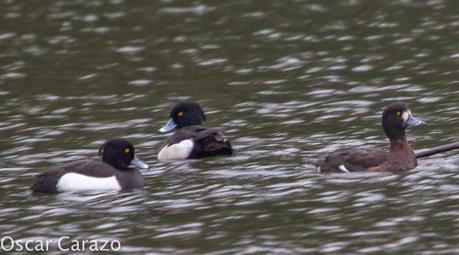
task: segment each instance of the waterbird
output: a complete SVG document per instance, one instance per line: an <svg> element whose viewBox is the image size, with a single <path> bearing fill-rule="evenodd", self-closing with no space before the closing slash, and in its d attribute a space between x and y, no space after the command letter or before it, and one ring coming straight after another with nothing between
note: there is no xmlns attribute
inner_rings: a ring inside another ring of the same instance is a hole
<svg viewBox="0 0 459 255"><path fill-rule="evenodd" d="M417 165L417 156L410 146L407 142L405 131L407 127L424 125L426 123L413 117L411 111L406 103L402 102L396 102L387 106L382 114L382 127L390 142L390 148L389 152L376 148L347 148L338 150L329 154L323 159L311 162L317 167L318 172L323 173L337 172L346 173L362 171L399 172L414 169Z"/></svg>
<svg viewBox="0 0 459 255"><path fill-rule="evenodd" d="M131 165L143 169L147 169L148 165L143 162L136 156L134 146L124 139L118 138L109 140L102 144L99 149L99 154L102 158L102 161L88 160L81 160L65 164L38 174L30 188L31 192L51 193L92 190L100 191L117 190L127 190L143 188L143 177L138 169L130 167Z"/></svg>
<svg viewBox="0 0 459 255"><path fill-rule="evenodd" d="M174 105L170 112L168 122L158 132L165 133L173 130L177 130L167 140L161 149L158 154L158 159L163 161L166 160L176 160L206 157L220 155L232 155L233 151L232 146L228 139L224 136L224 132L223 128L213 127L208 128L201 125L206 119L204 112L199 104L193 102L181 101Z"/></svg>

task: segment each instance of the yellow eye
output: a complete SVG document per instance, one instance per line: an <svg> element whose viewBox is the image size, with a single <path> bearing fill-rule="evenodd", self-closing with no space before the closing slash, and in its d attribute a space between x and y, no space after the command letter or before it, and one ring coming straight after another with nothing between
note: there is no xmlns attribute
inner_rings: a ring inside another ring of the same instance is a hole
<svg viewBox="0 0 459 255"><path fill-rule="evenodd" d="M125 148L124 151L127 155L128 154L130 153L130 149L129 148Z"/></svg>
<svg viewBox="0 0 459 255"><path fill-rule="evenodd" d="M177 115L179 117L181 117L185 114L182 112L178 112Z"/></svg>
<svg viewBox="0 0 459 255"><path fill-rule="evenodd" d="M398 111L394 114L396 114L396 116L400 117L401 116L401 112L399 111Z"/></svg>

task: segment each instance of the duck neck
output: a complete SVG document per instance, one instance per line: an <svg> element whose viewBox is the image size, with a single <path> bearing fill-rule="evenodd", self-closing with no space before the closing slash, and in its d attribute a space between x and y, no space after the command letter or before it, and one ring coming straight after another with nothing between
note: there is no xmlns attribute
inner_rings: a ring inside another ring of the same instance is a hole
<svg viewBox="0 0 459 255"><path fill-rule="evenodd" d="M406 149L407 147L411 149L406 140L406 136L402 136L401 138L395 138L397 139L391 138L390 141L390 150L392 151L396 151Z"/></svg>

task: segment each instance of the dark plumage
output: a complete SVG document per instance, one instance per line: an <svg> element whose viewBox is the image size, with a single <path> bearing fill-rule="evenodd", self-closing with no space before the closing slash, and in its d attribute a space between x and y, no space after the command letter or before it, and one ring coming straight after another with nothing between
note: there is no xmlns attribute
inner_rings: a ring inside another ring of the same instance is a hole
<svg viewBox="0 0 459 255"><path fill-rule="evenodd" d="M411 116L411 112L406 104L401 102L397 102L386 107L382 115L382 127L390 141L390 148L389 152L374 148L354 148L342 149L327 155L324 159L313 162L321 173L340 172L375 171L395 172L413 169L417 166L416 156L406 140L406 136L405 131L408 126L417 126L425 123L418 120Z"/></svg>
<svg viewBox="0 0 459 255"><path fill-rule="evenodd" d="M223 128L208 128L201 126L202 122L206 119L203 110L197 103L184 102L180 102L172 108L169 116L170 118L168 122L164 127L160 129L160 132L167 132L176 128L177 130L166 142L158 154L158 159L163 160L168 160L194 158L199 158L220 155L231 155L233 151L231 144L226 138L223 133Z"/></svg>
<svg viewBox="0 0 459 255"><path fill-rule="evenodd" d="M135 149L129 142L123 139L112 139L104 143L99 150L99 154L102 158L102 162L91 160L85 160L68 163L42 173L36 176L35 180L30 188L33 192L50 193L54 193L66 191L89 190L100 190L114 189L127 190L143 187L143 178L141 174L137 169L128 167L132 164L141 168L145 168L148 166L135 156ZM71 173L76 175L67 175ZM65 176L65 181L62 180Z"/></svg>

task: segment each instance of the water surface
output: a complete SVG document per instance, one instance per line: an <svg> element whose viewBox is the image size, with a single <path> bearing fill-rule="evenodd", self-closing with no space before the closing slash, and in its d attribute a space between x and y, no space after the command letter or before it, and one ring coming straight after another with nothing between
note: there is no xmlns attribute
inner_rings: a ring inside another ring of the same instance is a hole
<svg viewBox="0 0 459 255"><path fill-rule="evenodd" d="M308 161L345 146L387 146L379 121L382 109L389 101L402 100L409 102L414 115L429 124L409 130L409 142L417 149L432 147L458 140L459 24L456 1L306 1L272 2L248 0L234 1L82 1L34 1L0 0L0 128L2 149L0 153L0 233L19 239L57 239L64 235L77 239L114 239L122 242L122 253L143 254L451 254L459 253L459 193L458 156L453 152L420 160L417 168L405 174L318 175ZM61 194L54 196L34 196L26 190L33 176L60 163L97 157L97 148L105 139L124 136L135 145L139 154L151 167L145 174L145 190L105 194ZM156 155L167 136L156 131L165 123L171 104L184 99L200 102L207 114L207 126L223 126L237 151L234 156L181 162L157 162Z"/></svg>

